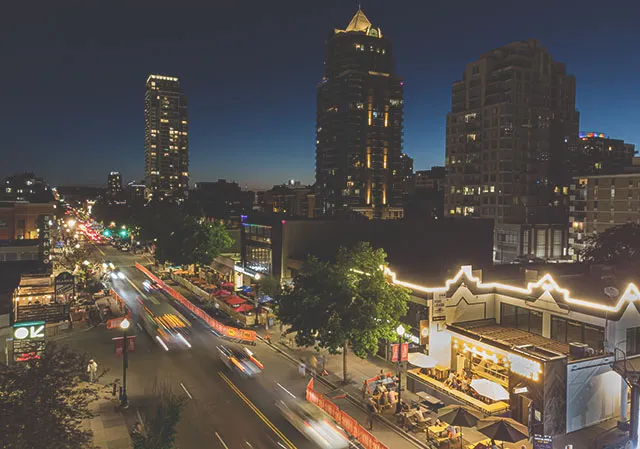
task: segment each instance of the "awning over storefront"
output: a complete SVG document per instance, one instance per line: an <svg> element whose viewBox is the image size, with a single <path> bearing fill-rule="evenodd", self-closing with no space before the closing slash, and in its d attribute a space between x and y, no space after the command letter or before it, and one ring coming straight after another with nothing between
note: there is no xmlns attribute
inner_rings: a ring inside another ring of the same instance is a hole
<svg viewBox="0 0 640 449"><path fill-rule="evenodd" d="M233 272L233 268L218 262L213 262L211 266L213 270L224 275L229 275Z"/></svg>

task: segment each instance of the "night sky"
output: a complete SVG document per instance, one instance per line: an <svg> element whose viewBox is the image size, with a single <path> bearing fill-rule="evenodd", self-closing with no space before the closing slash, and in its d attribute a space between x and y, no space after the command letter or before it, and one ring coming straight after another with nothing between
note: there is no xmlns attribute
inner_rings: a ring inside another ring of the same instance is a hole
<svg viewBox="0 0 640 449"><path fill-rule="evenodd" d="M324 40L334 27L345 28L358 6L352 0L292 1L218 1L158 1L100 2L109 8L90 9L91 2L19 2L6 3L0 15L0 129L1 177L17 171L34 171L53 184L106 184L107 171L120 170L125 180L142 179L144 158L144 88L147 75L155 73L179 77L190 104L190 182L226 178L251 187L266 187L294 178L311 184L314 179L316 86L323 74ZM363 1L362 8L370 20L393 38L398 74L405 79L405 152L414 157L416 170L444 163L445 114L449 111L451 82L460 78L466 63L476 59L481 53L515 40L536 38L577 77L577 106L581 113L581 130L596 131L637 144L640 121L640 28L637 21L640 9L638 1L544 1L528 2L461 0L454 1Z"/></svg>

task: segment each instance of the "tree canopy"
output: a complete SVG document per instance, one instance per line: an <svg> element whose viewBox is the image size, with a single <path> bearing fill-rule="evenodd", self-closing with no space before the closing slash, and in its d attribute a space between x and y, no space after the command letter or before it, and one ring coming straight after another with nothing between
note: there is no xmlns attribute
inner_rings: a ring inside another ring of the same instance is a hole
<svg viewBox="0 0 640 449"><path fill-rule="evenodd" d="M303 346L315 346L328 349L332 354L343 350L345 383L347 378L346 353L349 346L361 359L377 351L380 339L392 340L396 338L395 331L401 317L407 314L408 291L398 286L388 283L380 267L387 265L386 254L382 249L373 249L369 243L360 242L352 249L340 248L333 262L323 261L310 256L294 280L293 286L284 289L276 298L277 314L283 323L291 326L289 332L296 332L296 343Z"/></svg>
<svg viewBox="0 0 640 449"><path fill-rule="evenodd" d="M169 262L175 265L182 265L193 264L208 265L219 255L222 250L231 246L233 241L221 222L206 222L187 216L172 232L165 236L158 237L155 256L161 263Z"/></svg>
<svg viewBox="0 0 640 449"><path fill-rule="evenodd" d="M640 259L640 225L634 224L626 224L624 225L612 227L600 233L587 237L584 250L581 253L585 261L592 263L606 263L615 265L625 268L632 268Z"/></svg>
<svg viewBox="0 0 640 449"><path fill-rule="evenodd" d="M154 394L144 413L145 417L145 430L144 434L134 434L133 441L135 449L173 449L175 444L177 429L185 402L185 398L177 395L166 385L156 385L154 388Z"/></svg>
<svg viewBox="0 0 640 449"><path fill-rule="evenodd" d="M98 396L97 386L82 381L88 358L70 351L53 343L48 343L40 359L33 359L10 366L0 364L0 447L16 449L40 448L75 449L90 447L92 439L91 430L81 428L82 420L93 417L87 405Z"/></svg>

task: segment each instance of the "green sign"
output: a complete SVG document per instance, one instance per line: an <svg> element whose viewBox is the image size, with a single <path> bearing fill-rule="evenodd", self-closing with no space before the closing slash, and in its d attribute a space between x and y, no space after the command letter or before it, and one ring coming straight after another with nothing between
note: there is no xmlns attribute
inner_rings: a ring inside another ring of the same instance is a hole
<svg viewBox="0 0 640 449"><path fill-rule="evenodd" d="M28 322L15 323L13 326L13 336L14 340L24 341L25 340L30 340L45 339L45 321L32 321Z"/></svg>

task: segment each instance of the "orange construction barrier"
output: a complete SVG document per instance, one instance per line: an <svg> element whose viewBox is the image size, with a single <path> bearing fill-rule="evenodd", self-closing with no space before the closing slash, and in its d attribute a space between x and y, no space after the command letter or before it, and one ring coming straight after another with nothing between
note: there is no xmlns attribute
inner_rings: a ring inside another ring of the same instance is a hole
<svg viewBox="0 0 640 449"><path fill-rule="evenodd" d="M136 262L136 268L159 285L170 295L187 309L207 323L210 327L223 336L233 339L255 344L256 338L256 331L240 329L224 325L211 317L205 312L172 288L168 286L160 279L148 270L147 268Z"/></svg>

